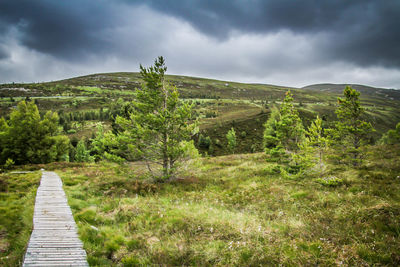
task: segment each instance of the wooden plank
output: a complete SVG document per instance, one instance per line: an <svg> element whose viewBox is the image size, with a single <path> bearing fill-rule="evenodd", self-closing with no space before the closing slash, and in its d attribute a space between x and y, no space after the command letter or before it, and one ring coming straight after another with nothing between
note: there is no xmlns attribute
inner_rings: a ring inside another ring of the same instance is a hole
<svg viewBox="0 0 400 267"><path fill-rule="evenodd" d="M81 242L78 237L76 224L66 198L65 192L63 191L61 179L53 172L43 172L42 178L36 195L33 223L33 229L25 256L23 265L24 267L33 266L88 266L86 258L86 253Z"/></svg>

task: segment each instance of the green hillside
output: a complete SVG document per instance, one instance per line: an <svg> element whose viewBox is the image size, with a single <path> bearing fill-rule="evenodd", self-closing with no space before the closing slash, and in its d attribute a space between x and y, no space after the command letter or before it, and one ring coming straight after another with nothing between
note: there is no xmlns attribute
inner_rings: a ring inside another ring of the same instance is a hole
<svg viewBox="0 0 400 267"><path fill-rule="evenodd" d="M378 88L357 84L330 84L319 84L309 85L301 88L304 88L302 89L321 91L334 93L338 94L342 93L344 87L348 85L360 92L361 94L379 98L385 98L388 100L400 100L400 90L390 89Z"/></svg>
<svg viewBox="0 0 400 267"><path fill-rule="evenodd" d="M212 155L219 155L226 154L225 134L233 126L240 137L239 152L250 152L261 151L261 140L263 125L267 118L271 107L279 104L288 88L292 91L303 122L307 125L318 114L328 123L336 118L334 111L336 107L337 98L342 92L345 86L329 84L313 85L302 88L292 88L276 85L241 83L183 76L170 75L166 78L178 88L182 98L186 101L191 101L195 106L195 115L199 119L202 136L209 136L212 144L199 146L202 151ZM133 96L133 90L141 86L141 81L139 73L120 72L96 74L63 80L43 83L15 84L0 84L0 114L3 116L8 114L18 101L27 98L34 99L41 111L50 110L56 111L60 114L99 112L107 112L116 101L121 98L128 102ZM381 134L394 127L400 120L400 92L395 90L389 90L358 85L353 86L360 91L362 103L367 111L368 119L376 129L375 138L379 138ZM95 119L87 116L78 123L73 123L69 136L79 138L83 136L91 137L95 129ZM109 127L109 123L104 119L104 126Z"/></svg>

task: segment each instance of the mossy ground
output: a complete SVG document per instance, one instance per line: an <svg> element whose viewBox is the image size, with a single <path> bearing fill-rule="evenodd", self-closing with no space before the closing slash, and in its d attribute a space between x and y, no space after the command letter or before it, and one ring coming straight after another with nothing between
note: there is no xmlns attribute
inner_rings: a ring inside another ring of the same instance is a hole
<svg viewBox="0 0 400 267"><path fill-rule="evenodd" d="M103 163L60 169L59 171L87 253L89 262L92 266L183 265L216 266L237 265L253 266L260 265L352 265L400 265L400 227L400 151L399 147L372 147L363 165L356 169L348 167L330 165L324 177L312 173L297 177L284 176L277 171L276 163L267 163L262 153L234 155L203 159L191 163L190 168L178 179L165 183L154 183L144 178L145 168L139 163L123 166ZM338 177L337 183L321 183L319 178Z"/></svg>

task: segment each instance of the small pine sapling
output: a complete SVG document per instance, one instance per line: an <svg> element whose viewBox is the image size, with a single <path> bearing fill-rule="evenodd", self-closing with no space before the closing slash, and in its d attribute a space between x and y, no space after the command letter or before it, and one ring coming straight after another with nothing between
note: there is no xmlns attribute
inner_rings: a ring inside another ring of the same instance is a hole
<svg viewBox="0 0 400 267"><path fill-rule="evenodd" d="M293 104L293 97L292 92L288 91L279 110L273 107L270 117L264 125L265 131L264 129L263 143L266 153L270 155L272 158L280 161L298 151L300 145L304 140L304 127L297 111Z"/></svg>
<svg viewBox="0 0 400 267"><path fill-rule="evenodd" d="M328 140L324 132L325 132L322 126L322 120L318 115L317 118L311 124L308 128L306 132L306 138L304 143L304 147L305 146L309 147L312 153L317 155L319 170L321 173L323 170L323 161L324 153L326 152L328 144Z"/></svg>
<svg viewBox="0 0 400 267"><path fill-rule="evenodd" d="M228 133L226 135L228 148L231 153L233 154L235 151L237 144L236 133L233 127L228 131Z"/></svg>
<svg viewBox="0 0 400 267"><path fill-rule="evenodd" d="M390 144L388 145L400 144L400 121L396 126L396 128L394 129L388 130L387 133L384 134L379 141L380 144Z"/></svg>

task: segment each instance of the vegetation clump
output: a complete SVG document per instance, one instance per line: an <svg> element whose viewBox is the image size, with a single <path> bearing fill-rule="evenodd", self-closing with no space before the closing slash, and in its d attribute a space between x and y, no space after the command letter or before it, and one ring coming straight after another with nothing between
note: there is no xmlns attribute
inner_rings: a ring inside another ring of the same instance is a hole
<svg viewBox="0 0 400 267"><path fill-rule="evenodd" d="M322 119L317 115L317 117L311 124L305 132L306 133L306 137L303 143L299 144L300 151L297 156L304 165L310 168L315 168L320 175L322 175L326 165L324 163L325 155L328 151L329 139L327 136L326 131L323 127Z"/></svg>
<svg viewBox="0 0 400 267"><path fill-rule="evenodd" d="M59 135L58 124L58 114L50 111L41 117L37 107L33 101L29 102L21 101L16 108L10 115L10 120L5 120L3 116L0 120L0 164L4 164L9 159L13 160L15 164L40 163L48 163L54 161L59 161L68 160L68 155L69 139L65 136Z"/></svg>
<svg viewBox="0 0 400 267"><path fill-rule="evenodd" d="M226 135L227 143L229 151L233 154L235 151L237 144L236 132L235 131L233 127L228 131L228 133Z"/></svg>
<svg viewBox="0 0 400 267"><path fill-rule="evenodd" d="M387 144L391 145L396 144L400 144L400 121L396 126L396 128L394 129L389 130L388 132L383 135L379 141L379 143L383 144Z"/></svg>

